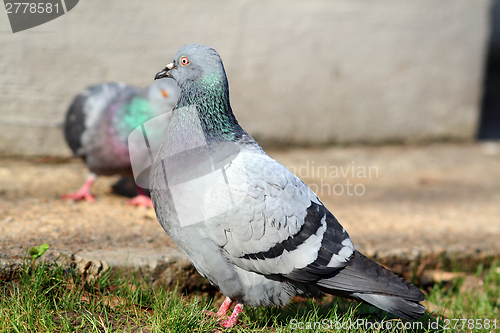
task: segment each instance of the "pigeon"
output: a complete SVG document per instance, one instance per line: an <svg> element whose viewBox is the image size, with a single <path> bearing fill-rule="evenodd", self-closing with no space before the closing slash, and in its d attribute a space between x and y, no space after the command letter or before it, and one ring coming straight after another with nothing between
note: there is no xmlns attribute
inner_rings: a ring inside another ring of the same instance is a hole
<svg viewBox="0 0 500 333"><path fill-rule="evenodd" d="M108 176L118 174L124 176L133 176L130 157L128 137L133 130L145 122L159 115L164 114L174 107L179 95L179 90L176 82L171 79L164 79L153 82L146 90L119 83L104 83L90 87L76 96L72 102L67 112L64 127L65 138L75 157L82 157L90 172L84 184L77 192L63 195L62 199L85 200L95 203L95 198L90 191L91 187L98 175ZM138 195L127 202L128 204L148 207L152 207L151 200L142 187L136 186Z"/></svg>
<svg viewBox="0 0 500 333"><path fill-rule="evenodd" d="M365 302L407 320L414 320L423 316L426 310L419 302L424 301L424 294L415 286L365 256L356 250L348 233L308 186L284 166L267 155L258 143L238 124L230 105L228 83L221 58L214 49L204 45L188 44L178 50L172 63L156 74L155 79L173 78L180 87L179 101L172 112L166 136L155 157L150 176L151 197L158 220L170 237L187 256L199 273L220 289L226 298L216 315L223 327L231 327L236 324L244 306L284 306L293 296L314 297L329 294ZM237 303L231 315L225 315L233 303Z"/></svg>

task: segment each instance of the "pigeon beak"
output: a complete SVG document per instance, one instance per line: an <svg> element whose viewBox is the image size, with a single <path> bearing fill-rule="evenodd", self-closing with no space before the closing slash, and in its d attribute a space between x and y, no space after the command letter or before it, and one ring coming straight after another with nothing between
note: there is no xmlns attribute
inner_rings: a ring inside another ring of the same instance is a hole
<svg viewBox="0 0 500 333"><path fill-rule="evenodd" d="M156 74L154 79L157 80L162 78L169 77L169 71L174 68L174 64L173 63L169 63L164 69Z"/></svg>

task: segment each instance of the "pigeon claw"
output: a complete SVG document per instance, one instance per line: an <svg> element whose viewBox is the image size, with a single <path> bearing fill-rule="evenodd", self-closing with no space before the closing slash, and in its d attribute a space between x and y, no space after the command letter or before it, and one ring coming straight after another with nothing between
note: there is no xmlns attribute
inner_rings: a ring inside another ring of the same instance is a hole
<svg viewBox="0 0 500 333"><path fill-rule="evenodd" d="M87 177L86 181L85 182L82 186L77 192L64 195L63 195L59 198L64 199L71 199L75 201L84 200L94 203L96 201L94 196L91 194L90 189L92 185L96 178L96 174L90 173Z"/></svg>
<svg viewBox="0 0 500 333"><path fill-rule="evenodd" d="M205 314L214 317L220 321L219 325L225 328L231 328L239 323L239 317L242 312L244 306L240 303L237 303L230 317L226 315L226 314L229 309L234 302L233 300L228 297L226 297L224 301L217 312L218 313L214 313L210 311L206 311Z"/></svg>
<svg viewBox="0 0 500 333"><path fill-rule="evenodd" d="M145 207L149 207L153 208L153 204L151 198L143 194L141 194L127 201L127 205L138 206Z"/></svg>
<svg viewBox="0 0 500 333"><path fill-rule="evenodd" d="M224 321L219 323L222 327L227 328L231 328L238 324L239 322L239 317L241 314L243 310L244 305L240 303L237 303L231 315L228 319Z"/></svg>
<svg viewBox="0 0 500 333"><path fill-rule="evenodd" d="M79 190L78 192L63 195L59 198L64 199L71 199L75 201L85 200L92 203L95 203L96 199L95 198L88 190L86 191Z"/></svg>

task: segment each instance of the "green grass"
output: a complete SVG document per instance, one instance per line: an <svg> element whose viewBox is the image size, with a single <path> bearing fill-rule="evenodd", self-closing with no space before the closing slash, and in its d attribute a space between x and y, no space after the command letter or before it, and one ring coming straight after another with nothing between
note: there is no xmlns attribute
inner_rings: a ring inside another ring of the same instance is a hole
<svg viewBox="0 0 500 333"><path fill-rule="evenodd" d="M500 263L494 262L489 269L485 270L483 265L479 265L475 273L464 278L454 280L450 283L444 284L436 284L430 289L426 299L430 302L437 305L439 309L447 309L444 314L447 318L443 319L443 327L450 328L464 328L463 332L480 332L491 331L500 332ZM489 329L477 329L480 324L484 324L488 320L492 321L496 320L496 330L491 322ZM443 315L443 310L438 312ZM478 323L471 323L476 320ZM463 319L468 319L467 323Z"/></svg>
<svg viewBox="0 0 500 333"><path fill-rule="evenodd" d="M0 332L219 332L217 322L203 313L208 310L214 310L211 297L198 295L182 296L178 293L151 288L142 282L124 274L113 276L107 271L96 280L90 281L73 269L56 265L37 263L33 266L28 261L16 281L0 282ZM485 324L485 319L497 320L497 331L500 331L500 266L496 263L489 269L478 268L476 275L485 282L480 288L468 290L462 288L464 281L456 280L452 283L435 284L430 290L427 300L447 310L448 319L436 314L428 314L420 321L413 324L414 329L402 329L403 322L390 317L385 313L367 305L331 297L327 297L320 300L296 300L284 308L246 308L241 318L242 324L230 331L237 332L308 332L328 331L357 332L476 332L494 332L492 321L489 329L468 329L469 323L451 321L458 318L481 319L480 323ZM371 330L367 325L381 322L393 327L389 330ZM434 323L438 320L438 329L429 328L429 322ZM362 326L349 326L362 321ZM450 329L443 329L447 322Z"/></svg>

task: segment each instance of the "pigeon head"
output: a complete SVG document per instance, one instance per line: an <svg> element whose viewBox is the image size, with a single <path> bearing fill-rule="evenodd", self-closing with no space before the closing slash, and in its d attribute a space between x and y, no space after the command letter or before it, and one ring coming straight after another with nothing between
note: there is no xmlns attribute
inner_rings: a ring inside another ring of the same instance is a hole
<svg viewBox="0 0 500 333"><path fill-rule="evenodd" d="M165 78L154 81L147 89L147 100L155 106L158 111L158 114L170 111L176 104L179 97L179 88L174 80L169 78Z"/></svg>
<svg viewBox="0 0 500 333"><path fill-rule="evenodd" d="M185 107L195 107L197 112L195 116L201 123L205 136L209 140L227 140L234 141L244 132L238 124L230 105L228 83L222 60L217 52L209 46L194 44L188 44L181 47L176 53L172 63L168 64L163 70L156 74L155 79L171 78L176 81L180 89L179 101L174 109L174 115L181 109ZM179 128L189 128L187 115L172 118L175 127L178 123Z"/></svg>
<svg viewBox="0 0 500 333"><path fill-rule="evenodd" d="M181 88L187 85L190 85L197 82L201 83L208 80L222 81L226 81L226 77L221 59L218 53L212 48L204 45L194 44L188 44L181 47L176 53L172 63L168 64L163 70L156 74L155 79L167 77L173 78Z"/></svg>

